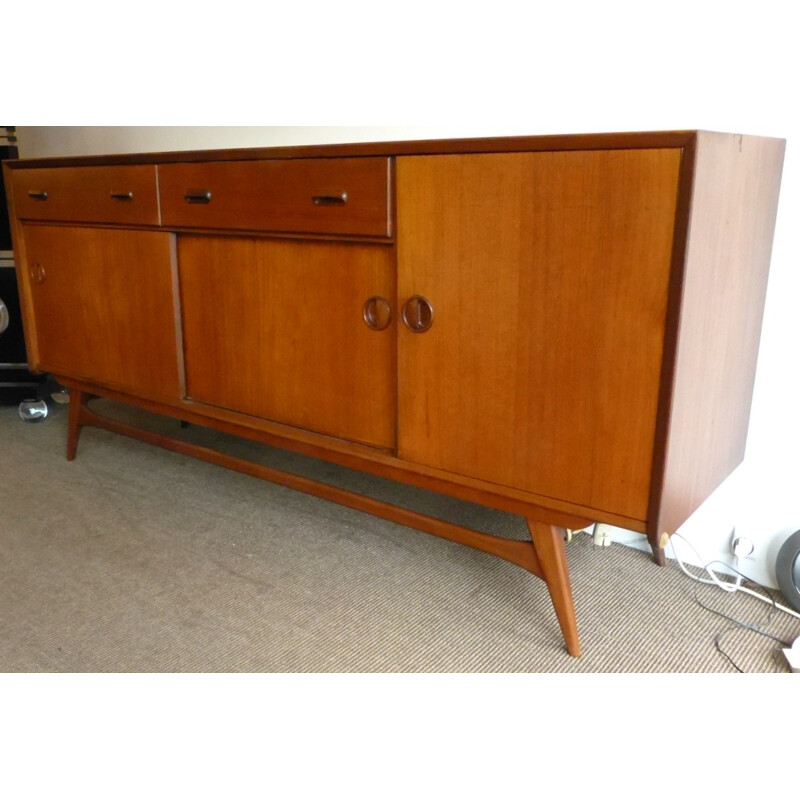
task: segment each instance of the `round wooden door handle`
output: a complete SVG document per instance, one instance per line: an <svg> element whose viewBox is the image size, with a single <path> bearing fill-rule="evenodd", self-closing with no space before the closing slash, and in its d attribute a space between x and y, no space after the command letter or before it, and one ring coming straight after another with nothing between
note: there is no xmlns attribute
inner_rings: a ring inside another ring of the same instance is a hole
<svg viewBox="0 0 800 800"><path fill-rule="evenodd" d="M36 264L30 266L29 270L29 274L31 278L35 283L40 284L44 282L46 274L44 267L40 264L36 263Z"/></svg>
<svg viewBox="0 0 800 800"><path fill-rule="evenodd" d="M370 328L377 331L382 331L388 327L392 319L391 307L388 300L380 296L372 296L364 304L362 311L363 319Z"/></svg>
<svg viewBox="0 0 800 800"><path fill-rule="evenodd" d="M434 317L434 312L433 307L429 300L419 295L414 295L405 302L402 314L403 321L410 331L417 333L422 333L430 329L432 325Z"/></svg>

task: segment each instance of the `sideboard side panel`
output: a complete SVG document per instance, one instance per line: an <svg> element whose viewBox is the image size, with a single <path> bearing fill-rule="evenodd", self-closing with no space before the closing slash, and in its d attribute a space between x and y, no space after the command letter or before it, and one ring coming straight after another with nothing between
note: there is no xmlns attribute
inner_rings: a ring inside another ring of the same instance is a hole
<svg viewBox="0 0 800 800"><path fill-rule="evenodd" d="M744 456L777 208L785 142L779 139L702 132L698 135L676 344L671 405L669 409L661 491L655 493L649 532L653 537L662 532L674 533L741 462Z"/></svg>

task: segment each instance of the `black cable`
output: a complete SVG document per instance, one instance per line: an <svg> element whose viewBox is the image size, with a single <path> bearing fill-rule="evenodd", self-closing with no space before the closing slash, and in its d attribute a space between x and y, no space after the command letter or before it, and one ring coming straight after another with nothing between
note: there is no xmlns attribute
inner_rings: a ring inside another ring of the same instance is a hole
<svg viewBox="0 0 800 800"><path fill-rule="evenodd" d="M723 634L732 630L736 630L735 628L731 628L726 631L721 632L716 635L714 639L715 649L724 656L739 673L745 673L734 661L730 656L730 655L723 650L721 645L721 641Z"/></svg>
<svg viewBox="0 0 800 800"><path fill-rule="evenodd" d="M731 631L736 630L736 628L730 628L725 631L718 633L714 638L715 647L719 653L725 657L738 672L743 673L746 672L739 667L729 654L723 649L721 644L723 635ZM783 661L780 654L782 652L780 648L773 648L771 652L772 658L774 665L773 673L779 673L783 672Z"/></svg>
<svg viewBox="0 0 800 800"><path fill-rule="evenodd" d="M761 626L741 621L703 603L698 596L698 587L696 586L693 593L695 602L706 610L731 622L739 628L749 630L778 642L785 647L790 647L791 645L778 637L763 630ZM726 634L738 628L729 628L716 634L714 638L715 649L728 660L731 665L740 673L745 672L722 647L722 638ZM775 600L767 588L737 572L743 578L752 586L755 586L764 591L772 605L765 625L769 623L776 609ZM776 656L777 648L773 648L772 653L776 668L775 672L779 671L779 662Z"/></svg>
<svg viewBox="0 0 800 800"><path fill-rule="evenodd" d="M764 631L762 626L744 622L721 612L706 605L700 601L697 595L697 587L694 588L694 599L704 609L724 618L738 626L755 632L761 635L772 639L778 642L785 647L791 647L791 643L788 643L778 637ZM768 594L769 599L773 604L774 611L774 599ZM771 621L772 612L766 621ZM765 587L758 587L763 589Z"/></svg>
<svg viewBox="0 0 800 800"><path fill-rule="evenodd" d="M775 599L769 589L750 578L728 564L717 559L707 562L701 569L714 577L713 581L704 580L697 576L692 576L684 566L675 552L676 557L684 573L692 577L702 585L710 586L715 584L719 589L720 579L708 568L714 564L719 564L743 579L736 585L731 583L732 590L729 594L735 593L738 587L745 588L754 594L754 589L762 590L766 594L766 598L760 595L756 595L762 600L769 600L770 607L765 626L771 622L775 612L779 609ZM792 644L764 631L763 627L742 622L702 603L699 599L697 593L699 587L695 586L694 595L695 602L703 608L732 622L737 626L750 630L779 642L783 647L791 648ZM738 672L744 672L723 649L721 644L723 635L736 628L731 628L717 634L714 639L715 647L731 664ZM779 648L772 648L772 656L776 667L775 672L781 671L780 666L781 662L778 656ZM699 555L691 543L679 534L673 534L690 545L699 559Z"/></svg>

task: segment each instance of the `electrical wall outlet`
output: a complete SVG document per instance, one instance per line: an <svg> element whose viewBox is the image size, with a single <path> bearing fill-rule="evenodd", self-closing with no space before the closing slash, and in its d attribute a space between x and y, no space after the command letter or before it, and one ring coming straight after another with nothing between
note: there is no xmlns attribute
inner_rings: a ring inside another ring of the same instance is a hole
<svg viewBox="0 0 800 800"><path fill-rule="evenodd" d="M730 541L731 551L736 558L745 558L752 555L755 550L755 546L751 539L743 536L737 535L735 528L731 531L731 537Z"/></svg>

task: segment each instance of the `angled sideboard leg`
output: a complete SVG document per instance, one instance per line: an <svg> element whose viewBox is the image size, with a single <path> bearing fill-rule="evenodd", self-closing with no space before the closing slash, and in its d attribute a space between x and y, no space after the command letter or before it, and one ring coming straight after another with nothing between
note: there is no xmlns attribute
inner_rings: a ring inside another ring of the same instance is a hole
<svg viewBox="0 0 800 800"><path fill-rule="evenodd" d="M88 398L85 392L75 388L70 388L70 396L68 418L67 447L67 452L66 457L68 461L74 460L76 453L80 431L82 425L81 418L84 405Z"/></svg>
<svg viewBox="0 0 800 800"><path fill-rule="evenodd" d="M648 534L648 539L653 555L655 563L659 566L665 566L666 562L665 552L665 548L669 540L669 535L665 533L660 534Z"/></svg>
<svg viewBox="0 0 800 800"><path fill-rule="evenodd" d="M568 651L573 656L580 656L580 647L574 603L566 556L565 540L565 531L560 527L528 519L527 524L542 574L549 591Z"/></svg>

